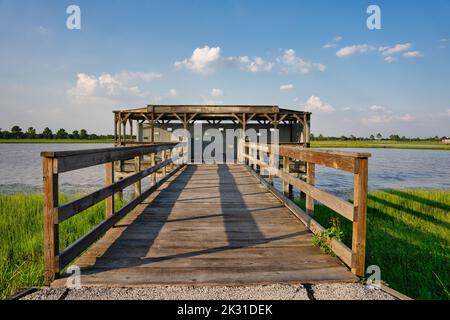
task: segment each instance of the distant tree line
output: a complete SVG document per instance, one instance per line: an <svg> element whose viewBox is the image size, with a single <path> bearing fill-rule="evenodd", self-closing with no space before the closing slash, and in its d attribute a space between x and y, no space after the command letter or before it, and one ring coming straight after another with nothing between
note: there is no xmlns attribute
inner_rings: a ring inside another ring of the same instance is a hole
<svg viewBox="0 0 450 320"><path fill-rule="evenodd" d="M330 136L323 136L321 133L317 136L311 134L311 140L316 141L362 141L379 140L402 141L408 142L409 141L441 141L448 138L445 136L440 137L436 136L427 138L411 137L401 136L397 134L393 134L388 136L389 137L385 137L380 133L375 135L373 134L368 137L359 137L352 135L347 136L343 135L338 137Z"/></svg>
<svg viewBox="0 0 450 320"><path fill-rule="evenodd" d="M85 140L107 140L114 139L114 135L98 135L93 133L89 134L86 129L75 130L70 133L61 127L55 134L51 129L47 127L39 134L34 127L30 127L25 131L21 130L23 129L17 125L12 127L10 131L5 131L0 128L0 139L62 139Z"/></svg>

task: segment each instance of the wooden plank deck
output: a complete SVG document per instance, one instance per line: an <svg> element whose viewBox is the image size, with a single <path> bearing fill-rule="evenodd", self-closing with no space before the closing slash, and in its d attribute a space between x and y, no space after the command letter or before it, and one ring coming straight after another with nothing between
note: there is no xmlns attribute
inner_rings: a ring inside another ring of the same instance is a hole
<svg viewBox="0 0 450 320"><path fill-rule="evenodd" d="M81 256L74 264L82 268L82 286L135 287L176 284L193 285L229 285L286 283L290 282L301 283L344 281L357 281L356 277L337 259L323 254L311 242L312 234L284 205L241 165L189 165L173 177ZM66 280L62 277L53 283L54 287L64 286Z"/></svg>

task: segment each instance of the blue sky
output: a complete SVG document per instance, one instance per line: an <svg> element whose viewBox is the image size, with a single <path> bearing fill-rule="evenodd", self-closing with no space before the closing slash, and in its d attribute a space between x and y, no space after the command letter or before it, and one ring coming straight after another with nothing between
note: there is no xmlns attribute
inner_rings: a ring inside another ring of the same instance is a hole
<svg viewBox="0 0 450 320"><path fill-rule="evenodd" d="M276 104L282 107L313 112L312 133L331 135L397 134L411 136L450 135L450 0L418 1L275 1L91 1L34 1L0 0L0 128L7 129L16 124L26 127L33 126L40 130L44 127L74 129L84 128L101 133L112 132L112 110L153 104L185 104L206 103L229 104ZM81 9L81 30L67 30L66 25L66 7L76 3ZM366 26L367 8L371 3L381 7L382 30L369 30Z"/></svg>

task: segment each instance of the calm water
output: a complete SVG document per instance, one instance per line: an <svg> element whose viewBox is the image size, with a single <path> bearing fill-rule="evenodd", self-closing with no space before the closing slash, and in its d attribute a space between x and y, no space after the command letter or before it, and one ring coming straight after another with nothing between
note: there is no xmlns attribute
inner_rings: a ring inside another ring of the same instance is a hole
<svg viewBox="0 0 450 320"><path fill-rule="evenodd" d="M41 151L58 151L103 148L107 148L113 146L110 144L0 144L0 193L21 193L38 192L42 191L42 164L40 154ZM79 192L85 193L91 191L95 191L103 183L104 177L104 171L102 166L98 166L71 172L60 174L60 191L70 194L75 194Z"/></svg>
<svg viewBox="0 0 450 320"><path fill-rule="evenodd" d="M436 188L450 190L450 151L377 149L341 149L345 151L369 152L373 154L369 162L369 190L388 188ZM57 150L69 150L110 147L110 144L0 144L0 193L35 192L40 192L42 187L41 165L40 152L44 150L48 151ZM62 174L60 180L60 190L70 194L93 191L103 184L104 176L103 166L98 166L73 172ZM324 190L342 197L350 197L352 193L353 175L317 166L317 186Z"/></svg>
<svg viewBox="0 0 450 320"><path fill-rule="evenodd" d="M403 189L426 188L445 189L450 191L450 151L440 150L418 150L396 149L336 149L336 150L360 152L368 152L373 155L369 160L369 190L373 190L389 188ZM351 174L318 166L317 173L317 185L322 189L344 197L352 197L353 189L353 175Z"/></svg>

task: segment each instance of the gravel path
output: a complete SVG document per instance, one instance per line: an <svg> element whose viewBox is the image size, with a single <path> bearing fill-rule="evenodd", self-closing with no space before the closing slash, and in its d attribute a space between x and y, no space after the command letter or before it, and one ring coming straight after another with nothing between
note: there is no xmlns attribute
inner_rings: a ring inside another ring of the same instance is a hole
<svg viewBox="0 0 450 320"><path fill-rule="evenodd" d="M85 287L77 290L73 289L69 290L64 288L58 289L45 288L23 298L25 300L309 300L313 299L322 300L393 300L396 298L382 290L376 289L372 289L362 284L356 283L333 283L331 284L320 284L308 286L287 284L282 284L250 286L236 286L232 287L216 286L201 286L197 287L185 286L165 286L142 288L107 288Z"/></svg>

